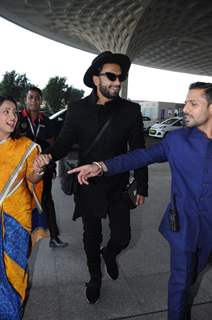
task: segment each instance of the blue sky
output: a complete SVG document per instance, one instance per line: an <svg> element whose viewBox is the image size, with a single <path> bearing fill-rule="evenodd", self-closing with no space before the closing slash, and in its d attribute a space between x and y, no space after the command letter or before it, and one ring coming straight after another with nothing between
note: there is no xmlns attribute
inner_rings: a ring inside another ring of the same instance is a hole
<svg viewBox="0 0 212 320"><path fill-rule="evenodd" d="M80 89L84 90L86 94L90 94L90 89L84 86L82 79L94 56L94 55L59 43L38 35L22 28L0 17L1 43L0 66L0 81L5 72L14 70L19 73L26 73L26 75L33 84L38 86L42 89L47 83L49 78L55 76L66 77L68 84ZM172 102L184 102L189 84L195 81L203 81L212 82L212 77L206 77L167 71L144 67L132 64L129 75L128 90L128 97L133 100L167 101Z"/></svg>

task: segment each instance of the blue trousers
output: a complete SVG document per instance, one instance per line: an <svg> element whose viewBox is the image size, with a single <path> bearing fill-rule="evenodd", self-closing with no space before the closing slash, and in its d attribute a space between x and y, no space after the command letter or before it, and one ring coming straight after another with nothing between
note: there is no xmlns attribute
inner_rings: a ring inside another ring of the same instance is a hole
<svg viewBox="0 0 212 320"><path fill-rule="evenodd" d="M209 256L212 250L211 243L209 247L200 248L195 252L184 252L179 249L171 247L171 272L169 280L168 289L168 320L190 320L190 312L194 297L197 291L195 288L195 284L197 283L197 279L201 271L203 271L207 264Z"/></svg>

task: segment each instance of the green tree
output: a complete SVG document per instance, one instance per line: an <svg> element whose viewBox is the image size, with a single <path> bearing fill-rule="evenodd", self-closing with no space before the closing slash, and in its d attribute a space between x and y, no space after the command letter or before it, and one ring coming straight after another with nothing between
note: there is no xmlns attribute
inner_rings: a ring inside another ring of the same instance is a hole
<svg viewBox="0 0 212 320"><path fill-rule="evenodd" d="M10 72L7 72L4 74L2 82L0 84L0 94L3 95L8 95L12 97L23 105L25 95L30 85L31 85L28 79L25 74L19 74L14 70Z"/></svg>
<svg viewBox="0 0 212 320"><path fill-rule="evenodd" d="M55 113L56 112L65 106L65 98L64 100L66 89L67 91L68 86L66 83L66 79L65 77L61 77L55 76L57 77L50 78L47 85L46 86L43 91L43 95L44 99L45 100L48 107L51 111Z"/></svg>
<svg viewBox="0 0 212 320"><path fill-rule="evenodd" d="M54 113L58 111L63 108L64 108L65 105L69 105L72 101L79 99L84 96L84 91L82 90L77 89L72 86L68 86L66 83L66 78L57 76L49 79L47 86L44 88L43 92L43 96L47 106L47 109Z"/></svg>
<svg viewBox="0 0 212 320"><path fill-rule="evenodd" d="M74 86L69 86L71 87L68 87L65 93L65 101L66 105L70 105L71 103L72 102L79 99L83 97L84 93L84 90L80 90L73 87Z"/></svg>

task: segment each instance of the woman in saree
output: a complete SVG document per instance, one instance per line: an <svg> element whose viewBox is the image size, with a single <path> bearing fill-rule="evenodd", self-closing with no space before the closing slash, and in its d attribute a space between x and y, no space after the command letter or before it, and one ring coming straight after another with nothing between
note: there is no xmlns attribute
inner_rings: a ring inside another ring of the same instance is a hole
<svg viewBox="0 0 212 320"><path fill-rule="evenodd" d="M18 132L17 128L18 118L17 104L11 97L0 97L0 200L0 320L20 320L23 316L23 308L27 293L28 281L28 262L31 246L31 238L33 226L32 211L36 214L34 225L43 216L37 209L42 210L39 206L39 199L42 190L41 181L43 171L39 168L44 168L45 162L41 159L39 163L34 161L39 152L39 146L25 137L18 137ZM35 229L39 232L39 237L42 237L42 229Z"/></svg>

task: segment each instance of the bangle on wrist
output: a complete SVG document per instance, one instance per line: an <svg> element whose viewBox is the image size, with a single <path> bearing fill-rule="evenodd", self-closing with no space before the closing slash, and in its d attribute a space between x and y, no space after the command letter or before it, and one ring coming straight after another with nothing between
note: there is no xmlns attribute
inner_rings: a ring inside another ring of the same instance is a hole
<svg viewBox="0 0 212 320"><path fill-rule="evenodd" d="M103 169L102 165L98 162L92 162L92 164L94 164L101 170L99 174L97 175L103 175L104 172Z"/></svg>
<svg viewBox="0 0 212 320"><path fill-rule="evenodd" d="M104 173L108 171L108 169L104 162L102 161L100 161L99 164L101 165L103 172Z"/></svg>
<svg viewBox="0 0 212 320"><path fill-rule="evenodd" d="M39 171L41 172L36 172L36 174L40 176L44 175L44 171Z"/></svg>
<svg viewBox="0 0 212 320"><path fill-rule="evenodd" d="M39 171L34 171L35 174L39 176L45 175L44 174L44 170L42 169Z"/></svg>

